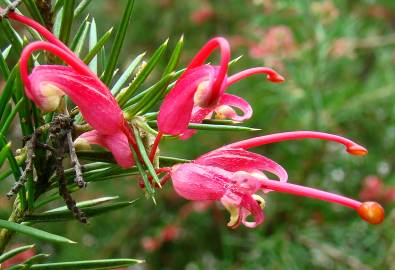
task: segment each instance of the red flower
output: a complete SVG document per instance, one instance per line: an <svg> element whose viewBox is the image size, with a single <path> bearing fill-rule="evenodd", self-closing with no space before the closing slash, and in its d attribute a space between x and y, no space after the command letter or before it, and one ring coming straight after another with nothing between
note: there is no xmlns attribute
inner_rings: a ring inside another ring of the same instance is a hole
<svg viewBox="0 0 395 270"><path fill-rule="evenodd" d="M221 37L216 37L207 42L194 58L183 74L178 80L173 88L165 98L160 108L158 119L158 128L161 133L173 135L181 135L182 140L188 138L195 132L187 129L189 123L201 123L205 118L210 117L215 112L219 118L228 118L239 122L250 118L252 114L252 109L248 103L243 99L239 97L225 93L226 89L231 85L242 79L251 75L260 73L266 74L268 79L273 82L281 82L285 79L270 68L262 67L252 68L236 74L228 78L227 73L230 56L230 49L227 40ZM221 59L220 66L215 66L203 63L218 46L221 51ZM235 107L239 109L243 112L242 116L237 115L231 107Z"/></svg>
<svg viewBox="0 0 395 270"><path fill-rule="evenodd" d="M25 47L22 53L20 61L20 67L21 77L24 84L26 94L38 107L47 112L56 110L61 100L62 96L66 95L79 107L80 111L86 122L90 124L94 130L76 140L78 144L85 143L94 143L99 144L109 149L120 166L125 167L129 167L134 164L130 148L129 143L136 149L134 138L119 106L109 90L91 70L65 45L50 32L38 23L28 18L11 11L7 17L21 22L33 28L50 42L39 41L31 43ZM29 76L28 69L28 62L31 54L38 50L43 50L48 51L56 55L69 65L68 67L59 65L43 65L35 67Z"/></svg>
<svg viewBox="0 0 395 270"><path fill-rule="evenodd" d="M231 217L228 226L235 228L242 223L246 226L252 228L262 223L264 219L262 210L265 205L264 200L256 193L260 190L267 192L273 190L338 203L356 210L363 219L372 224L380 223L384 216L384 209L376 202L361 202L331 193L293 184L287 183L287 173L279 164L261 155L247 151L246 149L270 143L293 139L315 138L333 141L343 144L349 153L355 155L365 155L368 151L361 146L347 139L335 135L309 131L297 131L274 134L250 139L225 146L204 155L192 162L173 166L169 171L174 188L179 195L189 200L204 201L220 201L230 213ZM268 179L264 172L269 172L277 176L280 181ZM254 216L254 221L246 221L249 215Z"/></svg>

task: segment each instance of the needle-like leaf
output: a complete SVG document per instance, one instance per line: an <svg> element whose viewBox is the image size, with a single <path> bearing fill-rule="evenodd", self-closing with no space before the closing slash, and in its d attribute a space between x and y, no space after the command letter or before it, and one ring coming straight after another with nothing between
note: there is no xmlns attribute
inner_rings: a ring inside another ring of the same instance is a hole
<svg viewBox="0 0 395 270"><path fill-rule="evenodd" d="M125 267L145 262L143 260L131 259L106 259L104 260L89 260L85 261L63 262L54 263L38 264L34 264L28 269L37 270L72 270L99 269L113 269Z"/></svg>
<svg viewBox="0 0 395 270"><path fill-rule="evenodd" d="M72 244L77 243L73 241L62 236L56 235L39 229L24 225L5 220L0 220L0 227L3 228L33 237L39 239L47 241L54 242Z"/></svg>
<svg viewBox="0 0 395 270"><path fill-rule="evenodd" d="M134 0L128 0L119 26L118 26L114 42L110 53L103 77L102 78L103 82L108 85L111 80L116 67L121 50L131 18L134 2Z"/></svg>
<svg viewBox="0 0 395 270"><path fill-rule="evenodd" d="M34 247L34 245L25 245L27 246L23 246L15 248L4 253L0 256L0 263L1 263L15 256L20 253L21 253Z"/></svg>

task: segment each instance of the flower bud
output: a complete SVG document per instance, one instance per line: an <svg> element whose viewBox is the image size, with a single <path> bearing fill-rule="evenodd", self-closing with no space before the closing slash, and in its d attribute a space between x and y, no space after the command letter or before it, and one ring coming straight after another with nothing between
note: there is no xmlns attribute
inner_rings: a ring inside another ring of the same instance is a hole
<svg viewBox="0 0 395 270"><path fill-rule="evenodd" d="M381 205L376 202L372 202L370 201L368 202L364 202L358 207L357 211L361 218L371 224L378 224L382 222L384 218L384 210Z"/></svg>

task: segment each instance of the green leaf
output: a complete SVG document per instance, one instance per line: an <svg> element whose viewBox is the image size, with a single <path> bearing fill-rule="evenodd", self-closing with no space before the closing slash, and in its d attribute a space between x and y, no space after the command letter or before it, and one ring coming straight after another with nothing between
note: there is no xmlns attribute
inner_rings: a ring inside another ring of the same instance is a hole
<svg viewBox="0 0 395 270"><path fill-rule="evenodd" d="M143 54L138 55L129 65L124 72L117 81L114 85L111 90L112 94L115 96L118 94L122 87L130 77L138 65L139 65L145 54L146 53L141 53Z"/></svg>
<svg viewBox="0 0 395 270"><path fill-rule="evenodd" d="M66 209L51 212L47 212L39 214L32 215L28 215L24 218L26 222L35 222L33 223L42 222L57 222L71 220L75 220L75 218L71 211L66 208ZM95 217L95 216L110 212L132 205L134 201L131 202L127 201L125 202L117 202L106 205L93 206L89 207L81 207L81 209L85 214L89 218Z"/></svg>
<svg viewBox="0 0 395 270"><path fill-rule="evenodd" d="M149 172L159 187L161 187L160 181L153 166L152 162L151 162L147 153L144 145L141 138L139 133L137 129L133 128L134 136L135 136L137 145L142 158Z"/></svg>
<svg viewBox="0 0 395 270"><path fill-rule="evenodd" d="M142 99L146 95L149 90L150 92L150 88L147 89L142 91L138 94L128 100L124 107L128 107L132 105ZM168 85L163 94L164 95L166 94L172 89L176 82L172 82L172 83ZM174 73L174 78L177 79L182 73L186 69L182 69Z"/></svg>
<svg viewBox="0 0 395 270"><path fill-rule="evenodd" d="M167 166L169 165L173 165L179 163L188 163L192 161L190 160L179 158L163 156L159 156L160 163L162 164L162 163Z"/></svg>
<svg viewBox="0 0 395 270"><path fill-rule="evenodd" d="M97 31L96 24L94 19L92 19L89 36L89 51L93 49L97 43ZM89 68L96 74L98 73L98 63L97 56L94 56L92 60L91 60L89 64Z"/></svg>
<svg viewBox="0 0 395 270"><path fill-rule="evenodd" d="M3 116L0 121L0 127L2 127L6 121L7 119L7 117L10 113L12 109L12 107L11 103L7 103L5 108L4 109Z"/></svg>
<svg viewBox="0 0 395 270"><path fill-rule="evenodd" d="M23 252L34 247L34 245L27 245L25 246L18 247L16 248L11 250L4 253L0 256L0 263L1 263L13 257L18 254Z"/></svg>
<svg viewBox="0 0 395 270"><path fill-rule="evenodd" d="M18 113L20 121L19 121L22 131L23 136L31 135L32 134L34 130L33 125L33 116L38 115L37 111L32 113L32 110L36 111L36 107L34 105L33 106L31 101L27 99L23 99L21 107ZM24 92L24 86L21 79L20 73L17 73L13 91L14 95L14 101L16 104L16 101L20 99L25 95Z"/></svg>
<svg viewBox="0 0 395 270"><path fill-rule="evenodd" d="M189 123L188 128L190 129L203 130L207 130L226 131L260 131L261 129L254 128L242 126L228 125L219 125L207 124L203 124ZM149 126L157 127L157 122L155 121L148 121Z"/></svg>
<svg viewBox="0 0 395 270"><path fill-rule="evenodd" d="M103 181L104 177L106 179L109 177L107 176L114 177L114 178L119 176L120 175L125 175L136 174L137 172L137 168L135 167L130 168L126 169L121 168L116 164L112 164L109 168L99 171L93 172L84 179L88 182L94 182Z"/></svg>
<svg viewBox="0 0 395 270"><path fill-rule="evenodd" d="M77 17L81 15L88 6L90 4L91 0L82 0L78 5L74 11L74 17Z"/></svg>
<svg viewBox="0 0 395 270"><path fill-rule="evenodd" d="M16 76L19 70L19 66L17 64L12 70L6 83L2 91L0 98L0 119L1 119L7 103L8 103L11 98L12 94L12 90Z"/></svg>
<svg viewBox="0 0 395 270"><path fill-rule="evenodd" d="M85 18L81 23L80 27L78 29L71 43L70 48L77 56L81 56L80 55L81 52L86 39L89 28L90 23L88 21L89 15L85 17Z"/></svg>
<svg viewBox="0 0 395 270"><path fill-rule="evenodd" d="M1 168L5 160L6 158L7 160L8 153L10 150L11 143L9 141L9 143L2 147L0 151L0 168Z"/></svg>
<svg viewBox="0 0 395 270"><path fill-rule="evenodd" d="M49 233L45 231L24 225L0 219L0 227L3 228L33 237L39 239L52 242L65 243L72 244L76 243L76 242L61 236Z"/></svg>
<svg viewBox="0 0 395 270"><path fill-rule="evenodd" d="M33 19L39 22L40 24L45 25L44 19L43 18L34 0L24 0L23 2Z"/></svg>
<svg viewBox="0 0 395 270"><path fill-rule="evenodd" d="M114 158L113 157L111 152L105 151L78 151L77 154L79 159L88 160L94 160L98 155L103 157L107 157L108 162L116 163ZM159 156L160 163L164 163L174 165L172 164L179 163L186 163L191 161L192 160L188 160L179 158L163 156ZM123 169L122 172L127 173L131 172L131 169ZM87 173L85 169L83 173ZM102 172L106 169L101 169ZM133 172L135 171L134 169Z"/></svg>
<svg viewBox="0 0 395 270"><path fill-rule="evenodd" d="M34 209L37 209L44 206L49 203L53 201L57 200L61 198L58 191L56 191L54 192L48 196L39 200L40 201L36 201L34 205ZM79 187L75 186L76 187L68 188L68 191L71 193L81 189Z"/></svg>
<svg viewBox="0 0 395 270"><path fill-rule="evenodd" d="M2 167L4 162L6 159L8 155L9 150L10 152L11 142L8 143L4 146L1 148L0 153L0 168Z"/></svg>
<svg viewBox="0 0 395 270"><path fill-rule="evenodd" d="M111 152L105 151L98 151L85 150L81 151L78 151L77 154L79 159L93 161L99 161L106 162L115 163L115 160Z"/></svg>
<svg viewBox="0 0 395 270"><path fill-rule="evenodd" d="M55 3L52 8L52 10L54 14L59 12L62 8L64 4L64 0L59 0L55 1Z"/></svg>
<svg viewBox="0 0 395 270"><path fill-rule="evenodd" d="M24 265L29 265L29 266L36 262L41 260L50 256L50 254L45 254L42 253L35 255L26 260L21 264Z"/></svg>
<svg viewBox="0 0 395 270"><path fill-rule="evenodd" d="M64 1L62 1L62 6L57 10L54 22L53 31L54 35L58 37L59 37L60 34L61 24L63 16L63 10Z"/></svg>
<svg viewBox="0 0 395 270"><path fill-rule="evenodd" d="M119 198L118 196L114 196L112 197L103 197L85 201L76 203L78 204L75 205L80 208L83 207L95 206L103 203L108 202L115 200ZM68 210L67 206L62 206L57 208L55 208L47 211L44 213L49 213L61 211L66 211Z"/></svg>
<svg viewBox="0 0 395 270"><path fill-rule="evenodd" d="M124 108L124 106L127 102L144 82L149 75L153 70L158 63L160 59L160 58L166 49L168 44L168 40L166 40L154 53L142 70L140 71L128 88L122 90L116 98L121 108Z"/></svg>
<svg viewBox="0 0 395 270"><path fill-rule="evenodd" d="M59 35L59 39L65 43L66 44L68 43L70 34L71 32L71 28L74 16L74 6L75 0L66 0L68 1L64 1L63 12L60 29Z"/></svg>
<svg viewBox="0 0 395 270"><path fill-rule="evenodd" d="M12 46L13 45L10 45L0 53L0 71L3 76L4 80L7 80L10 72L8 65L6 62L6 59L9 53Z"/></svg>
<svg viewBox="0 0 395 270"><path fill-rule="evenodd" d="M90 49L90 50L83 60L86 64L90 63L91 62L93 58L97 58L95 57L102 48L104 48L105 43L107 42L110 37L112 33L113 28L111 28L99 39L101 40L97 41L96 45Z"/></svg>
<svg viewBox="0 0 395 270"><path fill-rule="evenodd" d="M175 77L175 73L173 72L162 77L162 79L147 90L145 96L135 104L129 107L124 110L125 114L126 119L130 119L134 116L143 113L153 107L159 100L166 89L168 85Z"/></svg>
<svg viewBox="0 0 395 270"><path fill-rule="evenodd" d="M1 21L0 22L0 28L5 35L8 40L17 53L19 53L22 51L23 45L22 39L17 32L13 28L8 20L3 20Z"/></svg>
<svg viewBox="0 0 395 270"><path fill-rule="evenodd" d="M155 200L153 196L155 192L155 191L152 187L149 181L146 173L135 151L132 147L131 149L132 153L134 161L135 161L137 169L138 169L139 173L142 178L146 189L148 193L154 201L155 203Z"/></svg>
<svg viewBox="0 0 395 270"><path fill-rule="evenodd" d="M166 75L174 71L179 61L183 47L184 43L184 39L183 34L177 43L173 51L169 61L167 65L163 74Z"/></svg>
<svg viewBox="0 0 395 270"><path fill-rule="evenodd" d="M8 150L8 156L7 154L8 161L13 173L15 181L18 181L21 175L20 169L18 164L11 150L9 148ZM26 192L24 187L22 187L18 194L18 198L20 202L21 206L22 209L26 209L26 205L27 205L26 201L25 192ZM7 144L7 142L5 138L1 133L0 136L0 147L1 147Z"/></svg>
<svg viewBox="0 0 395 270"><path fill-rule="evenodd" d="M1 54L4 59L7 59L8 56L12 47L12 45L10 45L2 51Z"/></svg>
<svg viewBox="0 0 395 270"><path fill-rule="evenodd" d="M121 50L126 34L131 18L134 2L134 0L128 0L126 7L125 7L123 15L119 26L118 26L113 46L112 47L105 70L104 74L102 79L104 83L108 85L111 80L116 67Z"/></svg>
<svg viewBox="0 0 395 270"><path fill-rule="evenodd" d="M14 265L6 269L9 270L19 270L26 269L26 266L25 265L17 264L18 265Z"/></svg>
<svg viewBox="0 0 395 270"><path fill-rule="evenodd" d="M34 264L28 269L41 270L58 270L56 269L65 270L74 270L97 269L113 269L122 267L126 267L144 262L143 260L131 259L106 259L102 260L88 260L84 261L64 262L53 263L41 264Z"/></svg>
<svg viewBox="0 0 395 270"><path fill-rule="evenodd" d="M0 181L4 180L5 179L12 174L12 169L7 169L9 170L6 170L0 173Z"/></svg>
<svg viewBox="0 0 395 270"><path fill-rule="evenodd" d="M203 122L205 124L223 125L230 125L236 124L240 123L229 119L204 119Z"/></svg>
<svg viewBox="0 0 395 270"><path fill-rule="evenodd" d="M14 118L16 114L19 110L21 106L25 100L25 98L21 98L12 110L8 115L4 123L0 128L0 134L6 134L6 133Z"/></svg>

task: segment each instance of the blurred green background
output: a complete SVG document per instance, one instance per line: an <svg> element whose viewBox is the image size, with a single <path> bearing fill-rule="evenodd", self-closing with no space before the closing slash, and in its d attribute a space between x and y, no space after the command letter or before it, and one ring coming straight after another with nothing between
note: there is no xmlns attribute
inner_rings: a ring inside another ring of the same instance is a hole
<svg viewBox="0 0 395 270"><path fill-rule="evenodd" d="M286 77L286 82L280 85L272 84L259 75L246 79L231 87L228 91L244 97L254 107L254 116L245 125L263 129L254 133L236 133L201 131L187 141L162 142L161 153L191 159L227 143L253 136L293 130L316 130L339 134L354 140L368 148L370 154L365 157L350 157L341 146L319 141L305 141L289 142L262 147L256 150L282 164L288 172L290 181L346 195L360 200L379 200L386 208L386 221L378 226L367 225L351 210L326 203L273 192L266 196L266 221L256 229L239 228L235 230L226 228L228 213L219 205L193 204L178 197L169 184L159 194L156 207L150 199L145 199L134 178L95 183L78 193L78 198L93 198L99 195L116 195L132 200L141 197L132 207L117 212L109 216L92 219L89 227L72 222L52 225L51 231L78 240L82 244L69 247L44 244L38 245L40 251L53 253L52 260L125 257L146 259L146 263L131 269L395 269L395 214L394 210L395 196L395 2L391 0L332 1L238 0L147 0L136 1L133 19L130 25L122 56L124 66L137 55L145 51L150 55L167 37L172 45L184 33L185 47L180 67L185 66L202 45L211 37L219 35L228 38L232 47L232 57L243 56L231 69L231 74L253 66L271 66ZM92 1L88 11L96 20L99 33L103 33L119 21L125 1ZM162 70L158 69L150 78L151 82L157 81ZM13 241L31 243L30 239L19 239ZM2 196L1 205L8 204Z"/></svg>

